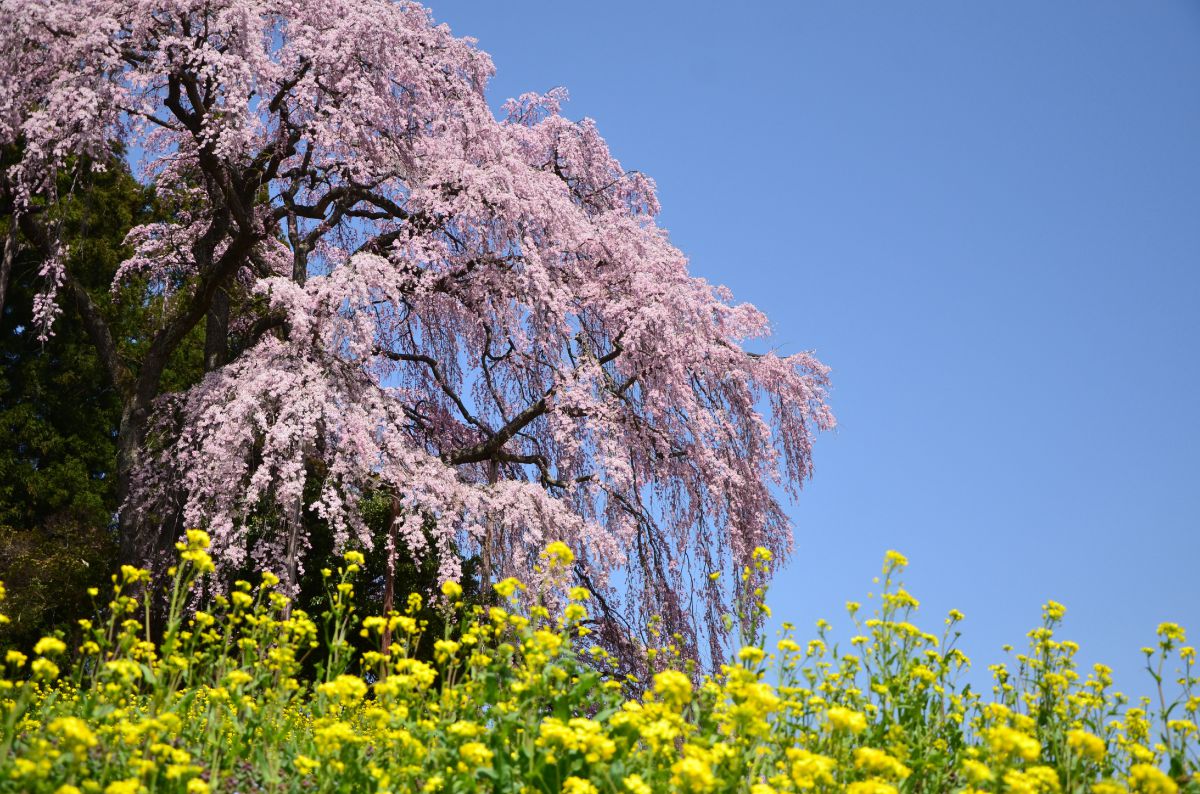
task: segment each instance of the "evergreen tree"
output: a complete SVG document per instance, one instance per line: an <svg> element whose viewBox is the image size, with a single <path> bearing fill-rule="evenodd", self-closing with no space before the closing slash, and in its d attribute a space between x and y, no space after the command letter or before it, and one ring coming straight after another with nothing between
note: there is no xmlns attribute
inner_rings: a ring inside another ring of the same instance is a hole
<svg viewBox="0 0 1200 794"><path fill-rule="evenodd" d="M39 289L42 260L35 248L13 231L10 205L0 219L0 236L7 240L8 263L0 323L0 360L4 363L0 385L0 579L8 585L10 624L2 629L16 642L33 640L49 629L66 626L90 610L87 588L105 583L116 560L115 513L116 433L122 402L106 373L74 307L66 306L55 325L55 334L44 342L37 339L33 316L34 297ZM123 161L115 158L106 172L87 171L83 180L64 182L56 220L69 249L69 264L89 290L103 296L127 250L123 242L129 229L152 215L152 194L134 179ZM147 308L115 298L109 302L124 347L137 347L139 314Z"/></svg>

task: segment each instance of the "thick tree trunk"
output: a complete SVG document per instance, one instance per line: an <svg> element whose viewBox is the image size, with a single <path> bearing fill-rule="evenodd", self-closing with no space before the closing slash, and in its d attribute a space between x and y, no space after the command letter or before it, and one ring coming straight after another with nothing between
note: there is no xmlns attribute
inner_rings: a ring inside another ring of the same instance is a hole
<svg viewBox="0 0 1200 794"><path fill-rule="evenodd" d="M12 266L16 250L16 224L10 221L8 233L4 245L3 258L0 262L0 315L2 315L5 305L7 288L10 278Z"/></svg>
<svg viewBox="0 0 1200 794"><path fill-rule="evenodd" d="M204 358L205 364L205 372L210 372L224 365L228 359L229 314L230 310L228 293L223 289L216 289L206 317L205 346Z"/></svg>
<svg viewBox="0 0 1200 794"><path fill-rule="evenodd" d="M492 549L496 530L494 517L489 514L481 551L481 576L480 580L481 592L488 594L493 573L492 556ZM488 486L494 486L498 480L498 463L493 459L488 461Z"/></svg>
<svg viewBox="0 0 1200 794"><path fill-rule="evenodd" d="M148 411L137 404L139 400L135 398L126 402L122 412L117 439L117 471L118 533L121 561L144 567L150 567L161 545L157 536L127 503L132 490L132 478L138 464L146 430Z"/></svg>

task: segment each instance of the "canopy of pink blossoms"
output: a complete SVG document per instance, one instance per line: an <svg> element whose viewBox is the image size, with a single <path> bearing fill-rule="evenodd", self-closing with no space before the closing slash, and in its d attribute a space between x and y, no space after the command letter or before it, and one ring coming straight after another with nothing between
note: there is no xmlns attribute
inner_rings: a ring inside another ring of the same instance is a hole
<svg viewBox="0 0 1200 794"><path fill-rule="evenodd" d="M499 119L484 99L492 61L469 40L455 37L418 4L385 0L1 0L7 25L0 32L0 142L20 144L24 156L7 177L30 212L53 196L56 174L80 161L104 162L117 142L136 155L171 213L170 220L133 229L117 284L137 284L168 307L153 342L167 347L224 305L231 342L197 387L155 398L126 508L148 522L171 511L212 533L219 562L273 568L304 551L297 515L310 510L328 522L340 544L370 544L358 502L381 489L398 497L398 534L411 554L437 553L446 579L459 576L459 555L486 551L497 575L530 575L539 547L562 538L580 555L576 573L631 625L656 612L682 630L713 629L736 595L738 576L713 581L710 571L738 571L758 545L786 555L792 532L777 497L792 494L811 471L811 435L834 422L825 404L826 369L810 355L749 354L745 345L770 333L761 312L687 272L687 260L655 223L658 205L651 179L621 167L590 120L572 121L560 114L561 92L509 101ZM58 257L48 264L40 315L49 330L67 274Z"/></svg>

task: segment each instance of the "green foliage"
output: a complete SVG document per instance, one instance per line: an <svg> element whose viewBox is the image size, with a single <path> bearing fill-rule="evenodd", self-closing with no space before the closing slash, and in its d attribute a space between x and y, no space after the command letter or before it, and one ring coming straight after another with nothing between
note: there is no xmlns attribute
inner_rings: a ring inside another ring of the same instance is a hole
<svg viewBox="0 0 1200 794"><path fill-rule="evenodd" d="M32 318L33 296L43 287L37 273L42 262L30 245L20 245L15 256L0 324L0 358L4 365L4 378L0 382L0 574L11 586L11 624L3 630L10 640L28 640L77 616L87 602L85 588L106 581L116 557L111 529L115 505L116 436L122 405L121 396L109 379L75 311L67 310L57 319L51 339L39 342ZM70 266L83 282L102 296L125 253L122 242L130 226L144 216L148 207L146 193L120 164L105 172L91 175L81 184L64 184L68 192L56 218L69 249ZM132 311L119 325L127 335L135 323ZM7 237L12 217L0 221L0 236Z"/></svg>
<svg viewBox="0 0 1200 794"><path fill-rule="evenodd" d="M117 439L125 397L103 364L72 300L60 294L63 309L48 340L39 340L32 316L34 296L46 286L38 273L43 262L36 247L19 235L0 323L0 354L5 376L0 381L0 578L10 583L10 624L0 628L0 636L15 642L35 639L53 628L66 626L88 603L85 589L105 583L117 562L114 521L117 504ZM135 368L162 306L160 301L145 302L136 288L112 289L114 274L130 252L123 242L130 228L161 216L163 209L155 206L153 190L136 182L123 159L116 158L101 172L73 165L61 173L58 186L60 199L51 210L34 210L59 233L67 251L67 268L98 305L115 338L121 362ZM195 382L202 372L202 338L198 331L179 350L164 374L164 386L174 390ZM0 218L0 238L7 238L13 217Z"/></svg>

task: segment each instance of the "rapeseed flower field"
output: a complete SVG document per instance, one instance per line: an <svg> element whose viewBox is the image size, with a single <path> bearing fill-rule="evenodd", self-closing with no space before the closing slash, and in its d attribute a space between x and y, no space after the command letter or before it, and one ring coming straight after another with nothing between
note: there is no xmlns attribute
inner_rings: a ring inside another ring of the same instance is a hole
<svg viewBox="0 0 1200 794"><path fill-rule="evenodd" d="M412 595L404 611L358 619L353 586L363 558L349 551L336 570L327 570L328 610L315 618L292 606L269 574L255 584L242 581L206 609L188 610L189 595L212 567L206 533L193 530L179 547L165 629L153 643L145 597L150 574L127 566L115 577L102 619L80 621L85 640L77 647L47 636L30 651L5 651L0 679L0 791L65 794L256 792L501 792L585 794L844 792L851 794L939 792L1039 794L1200 792L1200 749L1195 651L1181 626L1163 623L1145 654L1155 697L1132 701L1113 690L1108 668L1076 669L1077 644L1055 638L1065 608L1049 601L1024 653L989 668L995 685L986 696L957 682L970 660L954 646L962 615L953 610L934 634L914 624L919 601L902 586L905 557L890 551L884 561L881 596L869 617L858 602L846 605L857 632L845 649L831 643L826 622L805 642L789 624L770 640L747 628L741 649L714 675L699 675L667 637L632 661L616 659L589 640L587 591L567 582L573 552L561 542L546 547L537 588L511 579L497 583L498 606L468 608L456 583L445 584L441 601L448 618L445 637L425 637L421 597ZM771 562L762 549L743 573L747 596L741 626L752 626L767 612L765 589L752 587ZM325 656L315 678L302 674L305 657L319 648ZM377 640L378 651L354 652L354 633ZM616 671L646 669L642 677Z"/></svg>

